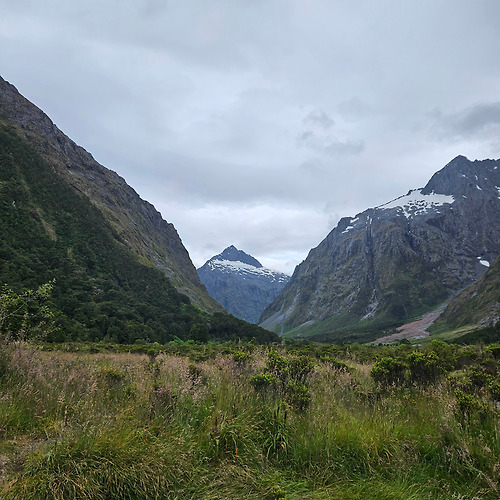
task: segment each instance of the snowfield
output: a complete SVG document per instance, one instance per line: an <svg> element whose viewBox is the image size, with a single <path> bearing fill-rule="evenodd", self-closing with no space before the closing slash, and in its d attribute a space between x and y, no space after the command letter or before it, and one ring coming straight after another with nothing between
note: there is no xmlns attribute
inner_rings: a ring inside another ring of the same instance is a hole
<svg viewBox="0 0 500 500"><path fill-rule="evenodd" d="M208 262L209 267L213 270L217 269L218 270L224 272L232 273L236 272L242 275L255 275L266 276L270 278L274 281L282 282L287 280L287 276L277 271L274 271L264 267L259 268L249 264L240 261L220 260L213 260Z"/></svg>
<svg viewBox="0 0 500 500"><path fill-rule="evenodd" d="M382 210L398 208L402 210L406 218L410 218L418 215L422 215L431 210L435 211L437 207L447 204L452 204L455 200L453 196L433 193L426 195L421 193L422 189L416 189L411 191L406 195L398 198L375 208Z"/></svg>

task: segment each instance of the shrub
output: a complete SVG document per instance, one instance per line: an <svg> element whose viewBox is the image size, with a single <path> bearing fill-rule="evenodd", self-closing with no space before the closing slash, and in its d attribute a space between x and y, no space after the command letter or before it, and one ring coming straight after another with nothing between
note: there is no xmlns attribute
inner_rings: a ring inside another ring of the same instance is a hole
<svg viewBox="0 0 500 500"><path fill-rule="evenodd" d="M234 351L232 357L233 361L234 361L239 365L245 365L252 357L249 353L242 351Z"/></svg>
<svg viewBox="0 0 500 500"><path fill-rule="evenodd" d="M375 364L371 370L370 374L374 381L384 387L387 387L391 385L400 385L404 383L405 379L405 373L407 366L405 363L392 357L384 357L375 363Z"/></svg>
<svg viewBox="0 0 500 500"><path fill-rule="evenodd" d="M268 360L266 364L266 370L274 374L280 381L284 387L291 380L304 383L307 377L312 371L314 368L314 361L308 356L303 355L288 357L278 354L277 350L271 350L268 356Z"/></svg>
<svg viewBox="0 0 500 500"><path fill-rule="evenodd" d="M311 396L307 387L304 383L294 380L290 380L287 384L285 388L285 398L288 404L293 408L302 411L308 407L311 400Z"/></svg>
<svg viewBox="0 0 500 500"><path fill-rule="evenodd" d="M278 385L279 381L276 376L271 373L267 372L266 373L262 373L254 375L255 376L250 377L250 382L255 389L259 390L268 387Z"/></svg>
<svg viewBox="0 0 500 500"><path fill-rule="evenodd" d="M485 419L488 409L487 405L473 395L467 394L460 390L455 391L458 418L465 423L470 423L471 419L476 415L480 418L481 421Z"/></svg>
<svg viewBox="0 0 500 500"><path fill-rule="evenodd" d="M435 351L428 352L430 353L414 352L410 353L407 357L407 361L409 366L410 376L411 382L421 384L430 383L434 383L443 375L445 371L441 363L440 359Z"/></svg>

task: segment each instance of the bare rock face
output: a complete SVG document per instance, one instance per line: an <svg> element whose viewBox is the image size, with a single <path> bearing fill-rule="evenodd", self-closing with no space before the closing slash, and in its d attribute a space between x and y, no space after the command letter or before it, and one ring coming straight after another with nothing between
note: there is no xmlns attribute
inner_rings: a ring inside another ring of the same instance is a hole
<svg viewBox="0 0 500 500"><path fill-rule="evenodd" d="M194 304L207 311L217 311L223 309L208 294L200 282L193 264L174 226L164 220L159 212L149 203L143 200L119 175L96 162L90 153L76 144L57 128L47 115L24 97L10 84L0 77L0 119L16 125L17 129L44 158L50 162L57 174L73 187L78 192L89 199L98 208L120 236L122 244L130 249L142 263L162 270L180 292L188 296Z"/></svg>
<svg viewBox="0 0 500 500"><path fill-rule="evenodd" d="M261 324L271 329L279 326L291 328L315 326L315 339L331 340L339 336L349 337L349 332L370 330L370 324L379 329L394 327L406 322L417 314L433 307L479 278L486 268L480 261L492 262L500 253L500 160L471 161L460 155L434 175L423 189L410 190L406 195L381 206L369 209L352 218L343 218L319 246L311 250L306 260L297 267L290 281L283 291L263 313Z"/></svg>
<svg viewBox="0 0 500 500"><path fill-rule="evenodd" d="M212 297L225 307L228 312L251 323L257 323L263 311L281 291L290 278L286 275L263 267L259 261L242 251L230 246L221 253L213 257L198 269L198 275Z"/></svg>

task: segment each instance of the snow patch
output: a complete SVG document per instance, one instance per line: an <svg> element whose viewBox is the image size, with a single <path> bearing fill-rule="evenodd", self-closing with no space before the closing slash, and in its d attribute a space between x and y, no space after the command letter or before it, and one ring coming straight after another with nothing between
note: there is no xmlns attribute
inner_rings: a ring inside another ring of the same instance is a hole
<svg viewBox="0 0 500 500"><path fill-rule="evenodd" d="M427 195L421 193L422 189L416 189L411 191L406 195L398 198L375 208L383 210L397 208L401 208L406 218L410 218L415 216L424 214L431 210L435 210L436 207L446 204L452 204L455 200L452 195L437 194L433 192Z"/></svg>
<svg viewBox="0 0 500 500"><path fill-rule="evenodd" d="M218 270L224 272L230 272L237 273L244 276L247 275L252 275L265 276L271 278L273 281L284 282L288 280L288 276L273 270L263 267L258 268L252 265L240 261L220 260L213 260L208 262L209 267L213 270Z"/></svg>
<svg viewBox="0 0 500 500"><path fill-rule="evenodd" d="M488 261L484 260L480 257L477 257L479 261L480 264L486 267L490 267L490 263Z"/></svg>
<svg viewBox="0 0 500 500"><path fill-rule="evenodd" d="M355 217L355 218L350 219L349 224L342 233L343 234L347 233L352 229L354 228L354 224L359 220L359 217Z"/></svg>

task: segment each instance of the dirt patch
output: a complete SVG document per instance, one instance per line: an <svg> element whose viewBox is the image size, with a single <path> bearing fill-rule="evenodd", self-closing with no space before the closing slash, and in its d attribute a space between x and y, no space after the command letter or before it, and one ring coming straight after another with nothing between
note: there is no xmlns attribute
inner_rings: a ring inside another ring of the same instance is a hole
<svg viewBox="0 0 500 500"><path fill-rule="evenodd" d="M373 344L384 343L390 343L398 340L407 339L417 339L429 336L427 329L440 315L449 302L446 302L438 307L438 308L424 315L419 319L401 326L398 329L396 333L381 337L374 341Z"/></svg>

